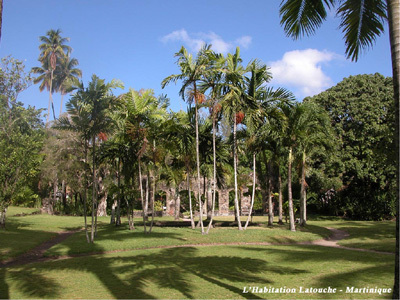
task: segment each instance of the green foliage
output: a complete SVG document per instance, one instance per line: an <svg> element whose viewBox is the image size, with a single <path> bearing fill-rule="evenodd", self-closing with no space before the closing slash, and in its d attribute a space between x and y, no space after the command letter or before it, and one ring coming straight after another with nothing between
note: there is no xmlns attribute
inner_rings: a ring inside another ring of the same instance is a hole
<svg viewBox="0 0 400 300"><path fill-rule="evenodd" d="M27 87L30 77L24 73L24 65L19 61L9 57L2 61L8 65L0 71L0 85L1 89L0 100L0 211L3 211L14 199L17 194L35 190L34 184L39 172L39 168L42 158L40 153L43 143L43 123L41 120L41 110L37 110L32 107L24 108L20 102L17 102L17 94ZM21 190L26 186L27 190Z"/></svg>
<svg viewBox="0 0 400 300"><path fill-rule="evenodd" d="M330 207L332 212L343 214L349 217L364 219L379 219L392 216L394 212L395 190L395 167L392 162L395 156L393 133L394 124L393 87L391 78L386 78L379 74L372 75L358 75L347 78L335 86L320 94L311 98L305 99L305 101L315 103L328 112L333 128L338 138L336 142L339 148L337 153L340 163L328 159L319 163L332 172L336 168L336 175L341 181L342 186L338 187L338 182L332 182L332 186L338 191L337 197L330 201Z"/></svg>

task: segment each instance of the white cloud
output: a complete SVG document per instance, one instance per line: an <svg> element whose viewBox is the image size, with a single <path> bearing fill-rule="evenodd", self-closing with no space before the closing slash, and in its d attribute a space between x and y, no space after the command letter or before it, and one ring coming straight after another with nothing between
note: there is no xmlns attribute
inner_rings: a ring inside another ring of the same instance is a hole
<svg viewBox="0 0 400 300"><path fill-rule="evenodd" d="M212 49L217 52L223 53L225 54L231 51L233 51L236 46L247 48L250 46L252 39L250 36L243 36L239 38L232 42L226 41L220 36L213 32L205 33L201 33L193 34L189 35L185 29L174 31L171 33L162 37L161 41L165 43L170 42L180 42L184 44L184 46L188 47L191 52L196 52L205 44L212 44Z"/></svg>
<svg viewBox="0 0 400 300"><path fill-rule="evenodd" d="M336 54L328 51L321 51L314 49L307 49L305 50L296 50L285 53L281 60L270 63L271 68L271 72L273 76L272 83L288 85L289 86L298 89L302 97L315 95L333 85L331 78L326 75L322 69L322 64L340 57Z"/></svg>

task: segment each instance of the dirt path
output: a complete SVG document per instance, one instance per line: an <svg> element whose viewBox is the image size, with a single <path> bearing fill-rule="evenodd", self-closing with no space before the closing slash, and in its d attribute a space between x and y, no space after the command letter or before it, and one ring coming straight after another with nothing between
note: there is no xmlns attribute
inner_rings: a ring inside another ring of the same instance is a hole
<svg viewBox="0 0 400 300"><path fill-rule="evenodd" d="M40 261L45 260L44 253L49 249L55 245L60 243L70 236L79 230L74 230L76 231L71 231L59 232L58 235L49 240L48 240L23 254L14 258L11 258L4 261L0 261L0 267L6 267L31 263Z"/></svg>
<svg viewBox="0 0 400 300"><path fill-rule="evenodd" d="M192 244L148 247L135 249L117 250L89 253L85 253L73 255L69 255L54 257L45 257L44 253L53 246L59 243L78 231L73 231L61 232L55 237L45 242L31 250L17 257L1 262L0 263L0 268L22 265L36 262L40 262L60 260L68 259L77 257L97 255L115 253L139 250L162 249L194 247L226 246L254 245L271 246L296 245L314 245L344 249L356 251L377 253L380 254L394 255L394 253L358 248L352 248L339 245L337 242L349 236L347 232L338 229L327 227L327 229L331 231L332 235L328 238L319 240L302 242L288 243L251 242L214 243L200 244Z"/></svg>

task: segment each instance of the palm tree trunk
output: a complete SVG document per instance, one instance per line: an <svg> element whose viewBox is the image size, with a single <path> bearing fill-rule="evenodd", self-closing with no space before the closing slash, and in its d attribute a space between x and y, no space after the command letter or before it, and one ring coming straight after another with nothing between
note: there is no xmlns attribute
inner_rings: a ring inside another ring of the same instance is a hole
<svg viewBox="0 0 400 300"><path fill-rule="evenodd" d="M145 216L145 219L147 222L148 218L148 210L149 198L150 182L149 184L150 176L149 171L147 172L146 185L146 192L145 203L144 210L143 212Z"/></svg>
<svg viewBox="0 0 400 300"><path fill-rule="evenodd" d="M200 173L200 169L199 148L199 138L198 117L198 112L197 101L195 101L195 119L196 139L196 154L197 174L198 195L199 207L199 221L201 228L201 233L204 234L203 216L203 212L201 196ZM195 95L197 95L197 90L195 85L194 90Z"/></svg>
<svg viewBox="0 0 400 300"><path fill-rule="evenodd" d="M92 171L92 213L91 232L91 240L92 244L94 241L95 231L94 233L95 227L95 223L94 225L95 218L95 214L97 217L96 208L96 193L95 166L95 136L93 136L92 139L93 150L92 157L92 164L93 162Z"/></svg>
<svg viewBox="0 0 400 300"><path fill-rule="evenodd" d="M272 179L271 181L272 173L272 168L271 159L268 163L268 173L267 171L268 177L268 190L267 188L268 194L268 226L273 226L273 220L274 216L272 198Z"/></svg>
<svg viewBox="0 0 400 300"><path fill-rule="evenodd" d="M394 96L395 108L395 143L396 147L395 156L395 163L397 170L397 178L396 191L397 195L396 208L396 244L395 267L395 275L392 299L400 299L399 280L400 282L399 273L399 251L400 253L399 244L399 227L400 217L399 213L400 199L399 191L400 187L399 150L399 136L400 132L399 127L399 116L400 94L399 90L400 86L400 0L387 0L388 15L391 52L393 75Z"/></svg>
<svg viewBox="0 0 400 300"><path fill-rule="evenodd" d="M52 91L53 75L53 70L51 70L51 78L50 83L49 96L48 113L46 119L46 124L50 123L49 122L50 111L52 102Z"/></svg>
<svg viewBox="0 0 400 300"><path fill-rule="evenodd" d="M141 165L141 161L140 156L138 160L139 176L139 184L141 196L142 211L143 217L143 221L144 231L146 234L146 224L144 204L144 198L143 187L142 180Z"/></svg>
<svg viewBox="0 0 400 300"><path fill-rule="evenodd" d="M117 169L118 167L117 174L117 178L118 194L116 215L116 220L115 224L116 226L120 226L121 224L121 208L120 210L121 204L121 185L120 178L121 180L120 169L120 160L118 157L118 164Z"/></svg>
<svg viewBox="0 0 400 300"><path fill-rule="evenodd" d="M195 229L195 225L193 216L192 203L191 195L190 182L190 176L189 169L190 168L186 167L187 175L187 186L188 190L189 206L190 213L191 227L193 229Z"/></svg>
<svg viewBox="0 0 400 300"><path fill-rule="evenodd" d="M62 112L63 105L63 101L64 93L61 93L61 100L60 107L60 111L59 118L61 116Z"/></svg>
<svg viewBox="0 0 400 300"><path fill-rule="evenodd" d="M288 171L288 204L289 216L290 230L292 231L296 231L295 227L294 218L293 200L292 197L292 147L290 147L289 152Z"/></svg>
<svg viewBox="0 0 400 300"><path fill-rule="evenodd" d="M279 188L278 186L279 200L279 217L278 224L282 225L283 223L283 209L282 184L282 176L281 178L280 168L278 164L278 182Z"/></svg>
<svg viewBox="0 0 400 300"><path fill-rule="evenodd" d="M235 197L235 204L236 216L238 224L238 228L239 230L243 230L241 223L238 197L238 193L237 174L237 146L236 135L237 127L236 120L236 116L234 116L233 138L233 144L234 142L233 148L234 168L234 177Z"/></svg>
<svg viewBox="0 0 400 300"><path fill-rule="evenodd" d="M215 116L214 113L212 118L213 122L213 177L212 188L213 190L212 201L211 216L210 221L208 225L207 232L206 231L207 235L212 225L214 215L215 211L215 207L216 189L217 182L216 179L216 131Z"/></svg>
<svg viewBox="0 0 400 300"><path fill-rule="evenodd" d="M254 151L253 156L253 180L252 195L250 208L247 220L245 225L244 228L246 230L248 225L251 218L254 203L255 195L255 191L256 173L256 154Z"/></svg>
<svg viewBox="0 0 400 300"><path fill-rule="evenodd" d="M155 215L154 206L155 202L156 188L156 183L157 185L156 178L157 178L155 174L153 173L152 179L153 185L152 184L153 188L152 194L151 209L152 217L150 226L149 233L151 233L154 223L154 213ZM154 170L153 172L155 172Z"/></svg>
<svg viewBox="0 0 400 300"><path fill-rule="evenodd" d="M305 172L306 154L304 150L303 149L302 162L301 182L301 190L300 209L300 225L305 227L306 223L306 183Z"/></svg>
<svg viewBox="0 0 400 300"><path fill-rule="evenodd" d="M85 167L84 176L84 214L85 232L86 238L88 243L90 243L87 224L87 208L88 190L88 181L86 169ZM88 156L88 148L87 141L85 141L85 146L84 150L85 156L85 164L87 164Z"/></svg>
<svg viewBox="0 0 400 300"><path fill-rule="evenodd" d="M175 197L176 195L175 203L175 207L174 220L179 220L180 216L180 212L181 200L180 196L179 183L176 188L176 192Z"/></svg>

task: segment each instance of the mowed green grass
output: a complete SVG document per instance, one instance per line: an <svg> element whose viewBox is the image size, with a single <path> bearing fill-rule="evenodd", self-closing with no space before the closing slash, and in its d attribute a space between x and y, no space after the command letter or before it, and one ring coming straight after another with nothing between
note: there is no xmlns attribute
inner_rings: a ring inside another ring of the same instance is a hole
<svg viewBox="0 0 400 300"><path fill-rule="evenodd" d="M325 227L339 228L350 233L350 237L339 242L345 246L390 252L394 252L395 236L395 222L370 222L348 221L337 218L320 218L309 221L307 227L296 232L289 231L287 225L268 227L264 225L243 231L224 227L212 229L209 235L201 235L199 228L194 231L189 228L154 227L152 234L144 234L142 226L130 232L124 219L124 225L118 228L108 224L110 218L99 218L99 231L94 244L87 244L83 232L77 232L63 242L49 249L46 255L55 256L70 254L89 254L116 251L112 253L78 257L56 261L37 263L16 267L0 268L0 298L18 299L23 298L88 298L92 299L117 298L200 298L225 299L229 298L276 299L389 299L391 294L361 293L346 293L346 287L367 288L391 288L393 284L394 255L381 254L309 245L296 245L297 242L319 239L329 236L329 232ZM0 230L0 251L2 259L20 254L54 236L57 232L83 228L83 217L32 215L17 217L12 215L33 211L10 207L6 231ZM295 289L296 293L269 294L259 293L243 293L243 289L256 286ZM325 288L330 287L338 289L336 294L300 293L300 288ZM277 245L218 245L199 246L204 244L238 243L270 242ZM159 249L155 247L176 245L185 247ZM268 217L257 217L256 222L265 222ZM219 221L233 221L225 217Z"/></svg>
<svg viewBox="0 0 400 300"><path fill-rule="evenodd" d="M208 299L240 299L244 298L263 299L390 299L390 294L354 294L345 293L347 287L363 288L368 287L391 288L393 284L394 259L393 255L359 252L351 250L305 245L265 246L240 246L193 247L141 250L76 258L49 262L37 263L19 267L0 269L0 295L4 298L17 299L24 298L47 298L130 299L181 299L185 298ZM254 286L296 289L296 293L265 294L261 293L243 293L243 289ZM300 288L337 288L336 294L300 293Z"/></svg>

